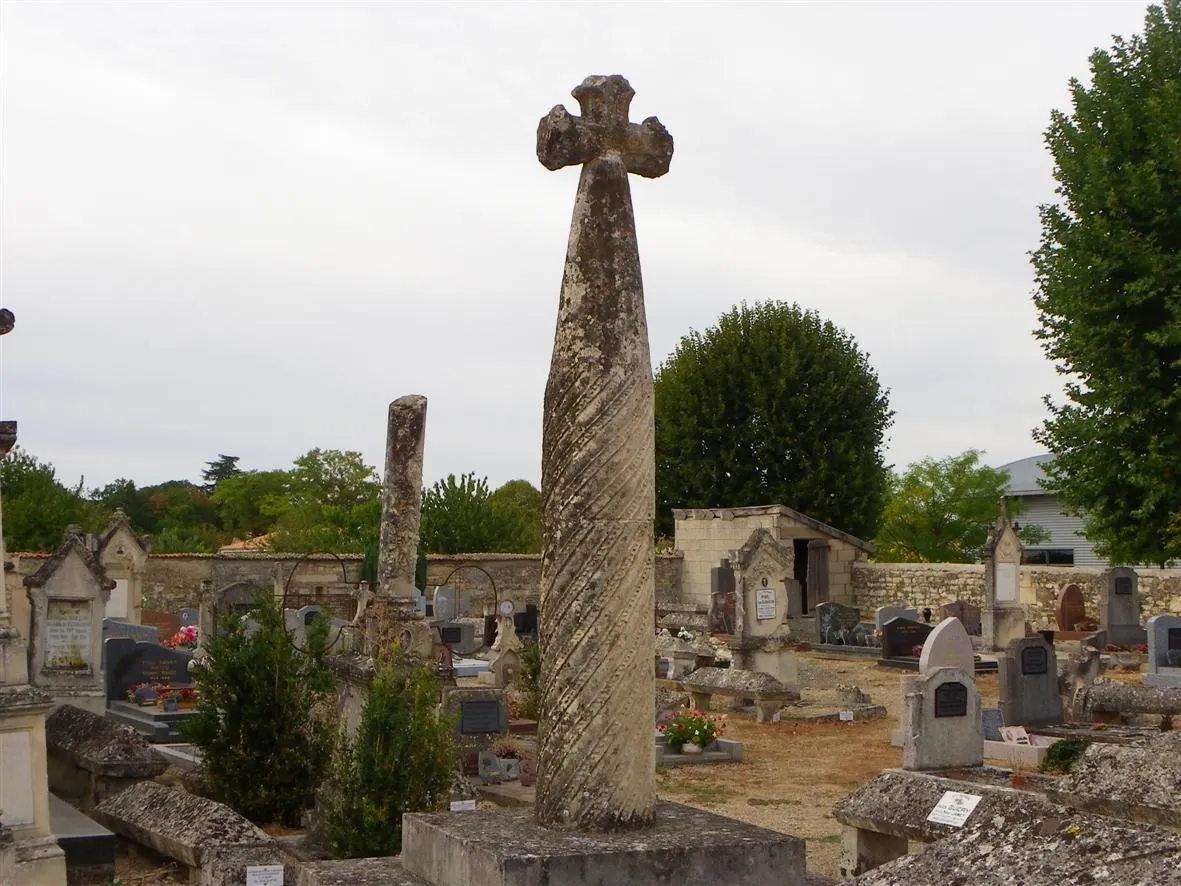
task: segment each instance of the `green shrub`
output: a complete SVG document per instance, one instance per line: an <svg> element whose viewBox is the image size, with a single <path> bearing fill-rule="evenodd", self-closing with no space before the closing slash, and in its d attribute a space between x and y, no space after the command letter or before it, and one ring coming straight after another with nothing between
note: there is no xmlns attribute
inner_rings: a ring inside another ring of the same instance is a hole
<svg viewBox="0 0 1181 886"><path fill-rule="evenodd" d="M389 661L380 666L363 707L356 737L341 736L332 762L328 782L322 794L323 827L326 843L336 857L392 856L401 853L403 812L435 812L448 797L457 764L453 739L454 720L438 712L438 683L429 665L409 671Z"/></svg>
<svg viewBox="0 0 1181 886"><path fill-rule="evenodd" d="M1067 773L1081 756L1092 742L1088 737L1062 739L1056 742L1047 749L1046 756L1039 768L1043 772L1050 772Z"/></svg>
<svg viewBox="0 0 1181 886"><path fill-rule="evenodd" d="M227 613L220 618L216 635L202 643L210 658L192 671L200 693L197 715L180 729L199 750L202 762L200 778L203 792L257 823L276 822L298 825L302 811L309 808L331 757L335 726L316 710L333 688L332 675L324 664L328 621L316 618L308 628L305 650L295 650L278 604L268 595L260 595L255 608L247 614ZM248 632L247 615L258 627Z"/></svg>
<svg viewBox="0 0 1181 886"><path fill-rule="evenodd" d="M541 691L540 680L541 661L539 644L527 643L520 651L521 666L513 682L521 697L521 716L526 719L537 720L539 716L540 698Z"/></svg>

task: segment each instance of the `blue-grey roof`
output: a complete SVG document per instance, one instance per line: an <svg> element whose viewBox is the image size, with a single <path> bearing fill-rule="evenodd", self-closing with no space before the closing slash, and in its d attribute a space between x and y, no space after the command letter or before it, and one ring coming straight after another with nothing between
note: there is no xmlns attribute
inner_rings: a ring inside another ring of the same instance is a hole
<svg viewBox="0 0 1181 886"><path fill-rule="evenodd" d="M1044 453L999 466L997 470L1004 470L1009 472L1010 478L1006 491L1006 495L1033 495L1046 494L1038 482L1045 477L1042 465L1052 461L1054 457L1051 453Z"/></svg>

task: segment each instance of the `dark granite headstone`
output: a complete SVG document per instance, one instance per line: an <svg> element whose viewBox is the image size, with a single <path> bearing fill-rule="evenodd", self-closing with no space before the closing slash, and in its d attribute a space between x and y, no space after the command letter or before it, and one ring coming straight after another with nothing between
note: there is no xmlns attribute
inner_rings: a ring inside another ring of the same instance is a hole
<svg viewBox="0 0 1181 886"><path fill-rule="evenodd" d="M982 708L981 713L983 735L985 740L992 741L1003 741L999 728L1004 725L1003 718L999 709L995 708Z"/></svg>
<svg viewBox="0 0 1181 886"><path fill-rule="evenodd" d="M1026 646L1021 651L1021 667L1023 676L1046 674L1048 670L1048 656L1044 646Z"/></svg>
<svg viewBox="0 0 1181 886"><path fill-rule="evenodd" d="M106 665L107 700L125 700L128 689L140 683L158 684L166 680L173 686L190 686L192 681L188 666L192 658L191 651L170 649L153 643L141 642L125 638L111 638L104 641L104 653Z"/></svg>
<svg viewBox="0 0 1181 886"><path fill-rule="evenodd" d="M861 614L858 609L831 602L817 604L815 612L818 640L821 644L840 645L851 644L853 635L861 623Z"/></svg>
<svg viewBox="0 0 1181 886"><path fill-rule="evenodd" d="M502 724L503 714L501 702L494 700L471 700L460 702L460 732L465 735L498 733L503 731Z"/></svg>
<svg viewBox="0 0 1181 886"><path fill-rule="evenodd" d="M711 590L711 601L708 619L708 629L710 634L731 634L735 633L736 615L736 583L734 571L728 564L717 567L712 567L710 572Z"/></svg>
<svg viewBox="0 0 1181 886"><path fill-rule="evenodd" d="M923 644L933 628L929 625L903 618L896 618L887 622L882 628L882 657L887 658L906 658L913 657L913 649Z"/></svg>
<svg viewBox="0 0 1181 886"><path fill-rule="evenodd" d="M968 687L959 682L947 682L937 687L935 691L934 714L935 718L948 717L959 717L967 715L968 701Z"/></svg>
<svg viewBox="0 0 1181 886"><path fill-rule="evenodd" d="M1113 591L1116 595L1129 596L1133 594L1134 587L1131 578L1124 576L1120 576L1115 578L1113 585Z"/></svg>

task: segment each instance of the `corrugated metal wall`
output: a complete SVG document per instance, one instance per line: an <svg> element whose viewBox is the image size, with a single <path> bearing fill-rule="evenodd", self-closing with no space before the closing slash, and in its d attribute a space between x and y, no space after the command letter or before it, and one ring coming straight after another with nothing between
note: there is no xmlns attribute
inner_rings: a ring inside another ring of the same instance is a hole
<svg viewBox="0 0 1181 886"><path fill-rule="evenodd" d="M1082 519L1062 514L1055 496L1038 495L1020 497L1026 506L1018 518L1019 522L1038 525L1051 534L1051 540L1047 543L1031 546L1030 550L1049 548L1064 549L1074 549L1074 566L1092 566L1107 567L1107 561L1097 556L1092 545L1082 534Z"/></svg>

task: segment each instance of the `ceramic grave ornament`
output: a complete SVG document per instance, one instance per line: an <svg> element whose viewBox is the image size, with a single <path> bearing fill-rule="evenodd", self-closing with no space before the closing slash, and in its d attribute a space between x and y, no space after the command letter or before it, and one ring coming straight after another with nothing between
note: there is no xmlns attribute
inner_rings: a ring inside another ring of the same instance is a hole
<svg viewBox="0 0 1181 886"><path fill-rule="evenodd" d="M636 125L627 118L634 91L622 76L590 76L572 92L583 112L580 118L557 106L539 122L536 155L548 170L582 165L570 230L551 366L544 402L542 473L543 551L540 583L542 680L536 820L543 827L600 830L651 823L655 804L655 752L651 721L654 690L654 498L655 474L653 383L638 251L628 173L655 178L669 171L673 139L655 117Z"/></svg>

